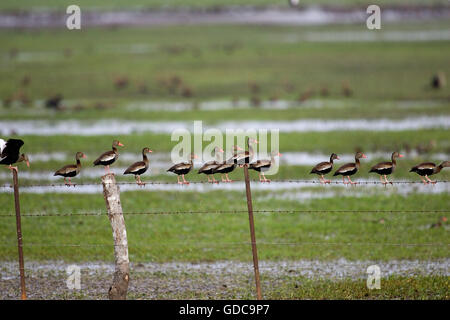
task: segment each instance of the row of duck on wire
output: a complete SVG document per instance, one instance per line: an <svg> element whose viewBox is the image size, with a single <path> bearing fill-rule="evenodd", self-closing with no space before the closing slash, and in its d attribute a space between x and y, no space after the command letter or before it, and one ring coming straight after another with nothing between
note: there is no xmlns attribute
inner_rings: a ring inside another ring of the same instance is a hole
<svg viewBox="0 0 450 320"><path fill-rule="evenodd" d="M258 172L260 182L271 182L264 174L275 164L275 158L282 155L277 151L273 151L270 159L250 162L254 154L254 146L258 141L252 138L247 138L248 152L236 145L232 147L232 155L227 161L221 161L223 149L216 147L214 151L216 160L207 162L198 170L198 174L206 174L209 183L218 183L213 174L221 174L221 182L232 182L228 175L238 166L242 167L246 163L249 168ZM0 164L7 165L12 170L18 170L13 164L24 162L30 167L28 156L19 152L24 143L21 139L10 139L6 141L0 138ZM450 161L445 161L438 165L431 162L420 163L409 170L418 174L424 184L437 183L428 177L440 172L445 167L450 167ZM149 169L150 162L146 154L152 153L151 148L145 147L142 151L142 161L135 162L126 169L123 174L134 175L137 185L145 185L139 177ZM344 184L358 184L349 178L358 172L361 158L368 158L361 152L356 152L355 157L355 162L345 164L341 166L334 172L333 176L341 175ZM71 179L79 174L81 169L81 158L87 158L83 152L76 152L76 164L65 165L54 173L54 176L62 176L66 185L73 186ZM394 172L396 165L396 159L404 156L394 151L391 156L391 161L379 163L371 167L370 172L379 174L381 182L385 185L392 182L387 180L387 176ZM119 156L118 147L125 146L117 140L113 140L112 149L103 153L93 162L94 166L100 165L104 166L106 173L110 173L110 165L114 163ZM193 168L193 160L197 158L196 154L191 154L188 162L181 162L170 167L167 171L176 173L178 184L189 184L185 177ZM332 152L329 161L321 162L314 166L310 173L319 175L319 179L322 184L332 183L323 177L332 171L334 160L339 160L339 156Z"/></svg>

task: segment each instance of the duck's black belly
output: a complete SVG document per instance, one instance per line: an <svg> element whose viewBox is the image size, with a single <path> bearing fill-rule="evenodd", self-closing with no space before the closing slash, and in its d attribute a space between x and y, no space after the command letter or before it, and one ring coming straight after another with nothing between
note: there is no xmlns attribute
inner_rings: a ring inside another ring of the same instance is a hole
<svg viewBox="0 0 450 320"><path fill-rule="evenodd" d="M190 168L184 169L175 170L174 173L176 173L178 175L184 175L190 172L192 168L191 166Z"/></svg>
<svg viewBox="0 0 450 320"><path fill-rule="evenodd" d="M380 169L371 170L371 172L374 172L381 175L389 175L393 172L393 168L391 166L390 168L386 168Z"/></svg>
<svg viewBox="0 0 450 320"><path fill-rule="evenodd" d="M224 174L232 172L235 169L236 165L235 163L234 165L230 166L228 166L220 170L215 170L212 172L216 173L220 173Z"/></svg>
<svg viewBox="0 0 450 320"><path fill-rule="evenodd" d="M322 175L323 173L323 175L328 173L332 170L332 166L329 166L328 168L320 170L315 170L312 172L318 174Z"/></svg>
<svg viewBox="0 0 450 320"><path fill-rule="evenodd" d="M428 169L419 169L415 170L416 173L422 176L428 175L426 176L432 175L434 174L434 170L430 168Z"/></svg>
<svg viewBox="0 0 450 320"><path fill-rule="evenodd" d="M74 177L78 174L77 173L76 171L71 171L71 172L63 174L61 174L61 176L66 177Z"/></svg>
<svg viewBox="0 0 450 320"><path fill-rule="evenodd" d="M209 168L211 169L204 170L201 172L207 175L210 175L214 173L214 167Z"/></svg>
<svg viewBox="0 0 450 320"><path fill-rule="evenodd" d="M336 172L335 175L339 175L348 176L354 175L358 170L359 169L355 168L354 169L343 172Z"/></svg>
<svg viewBox="0 0 450 320"><path fill-rule="evenodd" d="M139 175L141 175L147 171L147 168L144 167L144 168L131 172L126 173L128 174Z"/></svg>
<svg viewBox="0 0 450 320"><path fill-rule="evenodd" d="M102 165L105 166L110 165L115 162L117 157L112 158L111 160L103 161L104 160L99 161L98 165Z"/></svg>

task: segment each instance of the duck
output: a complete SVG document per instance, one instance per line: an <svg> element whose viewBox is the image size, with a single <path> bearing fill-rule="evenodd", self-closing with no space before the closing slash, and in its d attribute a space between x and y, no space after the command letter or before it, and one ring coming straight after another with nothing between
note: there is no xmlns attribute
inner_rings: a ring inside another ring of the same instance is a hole
<svg viewBox="0 0 450 320"><path fill-rule="evenodd" d="M257 144L259 143L256 139L252 138L248 137L250 138L247 138L247 143L248 151L244 151L236 154L232 157L233 161L241 167L245 164L249 164L252 159L254 155L254 153L253 144Z"/></svg>
<svg viewBox="0 0 450 320"><path fill-rule="evenodd" d="M227 160L217 167L212 171L213 174L218 173L220 173L222 182L232 182L234 181L229 178L228 174L233 171L236 167L237 165L234 161L234 157L235 157L238 151L243 151L243 149L236 145L235 144L232 148L233 153L232 157ZM225 180L224 178L224 174L226 178Z"/></svg>
<svg viewBox="0 0 450 320"><path fill-rule="evenodd" d="M208 178L208 182L213 183L218 183L217 179L216 181L213 174L213 170L222 164L222 159L221 154L225 153L223 152L225 151L221 148L217 147L214 148L215 156L216 160L207 162L198 170L198 174L202 174L200 173L206 174ZM212 179L210 177L211 175Z"/></svg>
<svg viewBox="0 0 450 320"><path fill-rule="evenodd" d="M374 172L380 175L380 180L386 187L387 183L393 184L392 182L387 180L387 175L389 175L393 173L396 167L396 158L400 158L404 156L398 152L393 152L391 156L391 162L381 162L373 166L372 167L369 172L370 173ZM384 182L382 178L383 178L384 176Z"/></svg>
<svg viewBox="0 0 450 320"><path fill-rule="evenodd" d="M275 163L275 157L277 156L279 157L283 155L277 151L272 151L271 154L271 159L269 160L258 160L254 162L249 165L249 169L251 169L257 171L259 175L259 178L260 182L270 182L270 179L267 179L264 172L268 171L273 166L271 165ZM261 177L262 174L263 180Z"/></svg>
<svg viewBox="0 0 450 320"><path fill-rule="evenodd" d="M18 172L18 168L11 165L19 162L26 161L29 168L29 162L28 158L23 153L23 157L20 153L20 149L24 144L23 140L17 139L8 139L6 142L2 139L0 139L0 164L7 165L9 169Z"/></svg>
<svg viewBox="0 0 450 320"><path fill-rule="evenodd" d="M112 149L111 151L107 151L102 154L93 162L94 166L101 165L105 166L105 172L106 170L109 175L110 171L110 170L109 166L116 161L119 156L118 149L117 151L117 146L119 146L123 147L124 145L117 140L114 140L112 144Z"/></svg>
<svg viewBox="0 0 450 320"><path fill-rule="evenodd" d="M367 158L367 156L361 152L357 152L355 155L355 163L348 163L343 165L339 168L336 171L333 176L342 175L343 177L343 183L346 184L350 183L353 185L358 183L356 182L351 181L350 176L355 174L359 169L360 167L360 163L359 159L362 158ZM348 182L345 181L345 177L347 177L348 181Z"/></svg>
<svg viewBox="0 0 450 320"><path fill-rule="evenodd" d="M143 160L141 161L136 162L131 165L124 171L123 175L129 174L133 174L138 185L140 186L144 186L146 184L141 181L140 176L141 175L147 171L149 167L149 159L148 159L146 154L148 153L152 153L153 151L149 149L151 148L146 147L142 149L142 154Z"/></svg>
<svg viewBox="0 0 450 320"><path fill-rule="evenodd" d="M444 224L448 221L447 217L444 216L440 216L437 222L430 225L430 228L438 228L443 226L443 224Z"/></svg>
<svg viewBox="0 0 450 320"><path fill-rule="evenodd" d="M64 182L66 186L70 186L74 184L71 183L71 178L77 176L79 173L81 169L81 163L80 159L82 158L86 158L86 155L82 152L77 152L75 156L76 162L76 164L71 164L64 166L58 170L54 173L54 176L60 176L64 177ZM69 182L66 181L66 178L69 178Z"/></svg>
<svg viewBox="0 0 450 320"><path fill-rule="evenodd" d="M334 160L338 160L340 159L338 155L334 153L332 153L330 157L330 161L328 162L321 162L314 166L311 171L310 174L316 174L321 175L319 179L322 184L331 183L331 180L328 180L324 179L324 175L332 171L333 166L333 162Z"/></svg>
<svg viewBox="0 0 450 320"><path fill-rule="evenodd" d="M433 181L427 176L430 176L439 173L442 169L446 167L450 167L450 161L445 161L441 163L438 167L435 163L429 162L422 163L411 168L409 172L414 172L421 176L421 179L425 185L431 182L432 184L436 184L437 181ZM425 176L426 180L423 178Z"/></svg>
<svg viewBox="0 0 450 320"><path fill-rule="evenodd" d="M198 156L192 153L191 152L190 157L189 156L190 161L186 163L179 163L174 165L167 170L167 172L172 172L178 175L177 177L178 181L178 184L189 184L189 182L185 180L185 175L189 173L192 170L193 166L193 160L198 158ZM183 181L180 181L180 174L182 177Z"/></svg>

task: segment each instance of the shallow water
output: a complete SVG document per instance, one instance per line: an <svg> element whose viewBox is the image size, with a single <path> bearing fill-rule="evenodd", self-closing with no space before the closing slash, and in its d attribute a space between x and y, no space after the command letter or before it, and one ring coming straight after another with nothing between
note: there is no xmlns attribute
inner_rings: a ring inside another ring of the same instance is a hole
<svg viewBox="0 0 450 320"><path fill-rule="evenodd" d="M285 9L273 7L262 8L242 7L230 7L217 10L198 10L190 9L162 10L139 10L129 11L87 10L83 11L83 26L138 25L152 26L165 25L210 24L237 24L296 25L300 26L313 25L362 23L366 21L367 15L365 7L351 9L339 10L328 7L311 6L306 8L290 9ZM13 28L24 27L31 28L64 26L66 18L65 12L38 10L40 11L24 11L19 14L14 12L0 12L0 28ZM449 6L427 7L421 7L383 8L383 22L433 20L447 18L450 14Z"/></svg>
<svg viewBox="0 0 450 320"><path fill-rule="evenodd" d="M313 260L281 261L260 261L259 266L263 274L274 276L304 276L312 279L327 278L331 280L354 279L367 278L367 266L378 265L381 271L381 277L385 278L395 275L402 276L425 275L450 275L450 259L430 260L400 260L378 261L372 260L358 261L352 261L341 258L336 260L327 261ZM156 263L149 262L136 264L131 263L130 267L133 272L166 273L205 273L210 275L253 274L253 265L250 263L234 261L201 262L200 263L178 262ZM65 273L68 266L73 264L68 264L61 261L41 262L26 262L26 274L30 274L46 272L61 272ZM75 264L81 268L81 273L94 275L98 272L114 273L114 264L97 262ZM14 262L1 262L0 266L3 270L3 279L10 278L18 278L18 264Z"/></svg>
<svg viewBox="0 0 450 320"><path fill-rule="evenodd" d="M364 131L394 131L413 130L437 128L450 129L450 116L424 117L411 117L397 120L389 119L375 119L371 120L363 119L337 120L311 119L287 121L227 121L209 125L203 124L203 130L210 128L216 128L223 131L228 130L248 130L252 129L259 130L263 129L270 130L277 129L281 132L314 132L347 131L359 130ZM84 136L129 134L149 132L170 134L179 128L193 131L194 122L170 121L151 122L147 121L125 121L117 119L90 121L66 120L55 121L37 120L24 120L0 121L1 134L7 136L10 132L14 132L18 135L34 135L49 136L62 134L67 135L80 135Z"/></svg>
<svg viewBox="0 0 450 320"><path fill-rule="evenodd" d="M341 184L333 184L329 186L322 186L317 183L317 180L310 180L310 182L297 182L275 181L268 183L252 182L251 187L252 191L284 191L284 192L261 197L261 200L274 198L277 199L285 199L302 201L314 198L326 198L338 196L346 196L353 197L370 196L375 194L392 195L400 195L405 196L416 193L427 194L433 194L450 193L450 183L438 183L435 185L411 184L389 185L385 187L380 184L372 184L352 186L345 186ZM144 176L142 178L142 182L149 182L146 186L142 187L135 184L120 184L120 188L121 192L132 191L144 191L151 192L166 191L189 192L208 192L221 190L242 192L245 188L244 181L238 181L230 183L220 183L216 184L202 183L193 183L189 185L180 185L176 184L176 178L174 174L173 183L160 183L152 184L151 180ZM31 193L35 194L58 193L87 194L100 194L103 192L101 184L87 184L74 187L68 187L59 185L53 186L24 186L20 188L20 193ZM5 193L11 193L14 191L9 187L1 187L0 192ZM380 180L368 180L372 182L377 182ZM334 188L331 190L326 190L326 188Z"/></svg>

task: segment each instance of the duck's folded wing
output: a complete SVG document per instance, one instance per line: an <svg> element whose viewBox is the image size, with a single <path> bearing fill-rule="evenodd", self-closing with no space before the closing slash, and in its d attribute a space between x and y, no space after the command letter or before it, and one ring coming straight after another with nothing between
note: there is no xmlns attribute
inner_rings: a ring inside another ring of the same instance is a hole
<svg viewBox="0 0 450 320"><path fill-rule="evenodd" d="M422 163L412 168L414 168L420 170L433 169L437 166L436 165L435 163L428 162L426 163Z"/></svg>
<svg viewBox="0 0 450 320"><path fill-rule="evenodd" d="M266 167L271 165L271 161L269 160L259 160L255 162L250 164L251 167L254 168L259 168Z"/></svg>
<svg viewBox="0 0 450 320"><path fill-rule="evenodd" d="M97 158L94 162L94 164L97 164L101 162L109 161L115 158L116 156L116 154L112 151L109 151L105 152Z"/></svg>
<svg viewBox="0 0 450 320"><path fill-rule="evenodd" d="M141 161L140 161L133 164L126 169L124 173L125 174L137 172L141 170L146 168L146 166L145 162Z"/></svg>
<svg viewBox="0 0 450 320"><path fill-rule="evenodd" d="M75 165L67 165L63 167L55 172L54 175L67 174L71 172L73 172L77 170L77 166Z"/></svg>

